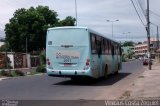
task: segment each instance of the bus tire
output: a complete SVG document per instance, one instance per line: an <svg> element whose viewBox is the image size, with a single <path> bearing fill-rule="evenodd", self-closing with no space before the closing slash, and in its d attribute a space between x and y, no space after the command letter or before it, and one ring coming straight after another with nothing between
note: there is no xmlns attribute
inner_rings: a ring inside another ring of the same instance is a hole
<svg viewBox="0 0 160 106"><path fill-rule="evenodd" d="M118 74L119 73L118 69L114 74Z"/></svg>
<svg viewBox="0 0 160 106"><path fill-rule="evenodd" d="M118 67L114 74L118 74L119 73L120 65L118 63Z"/></svg>
<svg viewBox="0 0 160 106"><path fill-rule="evenodd" d="M121 70L121 66L119 62L118 65L118 70Z"/></svg>
<svg viewBox="0 0 160 106"><path fill-rule="evenodd" d="M104 78L107 79L108 77L108 66L106 65L105 67Z"/></svg>

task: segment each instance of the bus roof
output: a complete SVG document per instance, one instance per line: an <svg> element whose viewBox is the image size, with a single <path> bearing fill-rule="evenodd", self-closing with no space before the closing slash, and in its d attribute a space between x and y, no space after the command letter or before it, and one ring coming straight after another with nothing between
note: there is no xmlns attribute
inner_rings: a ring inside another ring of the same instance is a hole
<svg viewBox="0 0 160 106"><path fill-rule="evenodd" d="M48 28L48 30L47 31L59 29L75 29L73 28L78 29L86 29L90 32L98 35L110 40L114 42L115 43L119 44L120 45L120 43L118 43L118 42L107 37L102 34L99 33L87 27L77 26L64 26L62 27L58 27Z"/></svg>
<svg viewBox="0 0 160 106"><path fill-rule="evenodd" d="M48 30L63 29L74 29L72 28L79 29L89 29L86 27L74 26L65 26L63 27L58 27L48 28Z"/></svg>

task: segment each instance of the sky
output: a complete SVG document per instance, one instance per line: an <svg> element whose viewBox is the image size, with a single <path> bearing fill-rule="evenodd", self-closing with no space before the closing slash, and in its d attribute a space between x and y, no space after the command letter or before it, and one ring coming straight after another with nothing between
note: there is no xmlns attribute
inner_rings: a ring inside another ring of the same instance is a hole
<svg viewBox="0 0 160 106"><path fill-rule="evenodd" d="M131 40L137 42L146 40L147 38L145 27L141 22L137 15L132 3L131 0L76 0L77 2L77 20L78 26L83 26L88 27L108 37L118 41L127 41ZM58 18L63 19L68 16L76 17L75 16L75 0L0 0L0 37L4 37L5 35L4 31L5 25L5 24L9 22L9 19L13 17L13 13L18 9L21 8L25 8L27 9L31 7L31 6L36 7L39 5L48 6L52 10L56 11L58 14ZM151 36L154 37L156 36L156 28L154 24L158 25L160 24L160 8L159 3L160 5L160 0L150 0L150 9L152 13L150 16L151 21L153 24L151 24ZM144 24L146 25L146 19L143 13L145 14L146 4L146 0L133 0L138 11L142 19ZM113 21L118 20L120 21L113 22L113 37L112 34L112 24L111 22L107 22L107 20Z"/></svg>

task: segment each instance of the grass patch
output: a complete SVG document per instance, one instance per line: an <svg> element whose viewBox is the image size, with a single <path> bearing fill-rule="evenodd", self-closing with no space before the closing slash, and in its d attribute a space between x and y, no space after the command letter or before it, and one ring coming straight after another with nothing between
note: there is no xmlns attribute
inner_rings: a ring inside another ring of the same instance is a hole
<svg viewBox="0 0 160 106"><path fill-rule="evenodd" d="M12 76L10 72L12 71L8 71L2 70L0 72L0 76L4 76L11 77Z"/></svg>
<svg viewBox="0 0 160 106"><path fill-rule="evenodd" d="M40 74L42 72L33 71L29 71L31 72L27 72L27 75L31 75Z"/></svg>
<svg viewBox="0 0 160 106"><path fill-rule="evenodd" d="M46 67L45 66L47 65L40 65L36 68L36 72L42 73L46 73Z"/></svg>
<svg viewBox="0 0 160 106"><path fill-rule="evenodd" d="M3 76L7 77L11 77L24 76L24 73L18 70L9 70L7 71L4 70L0 71L0 77L4 77Z"/></svg>
<svg viewBox="0 0 160 106"><path fill-rule="evenodd" d="M128 99L131 95L131 91L125 91L119 99Z"/></svg>
<svg viewBox="0 0 160 106"><path fill-rule="evenodd" d="M31 75L40 74L45 72L45 68L43 67L41 68L37 71L36 69L28 71L27 73L23 73L22 71L18 70L0 70L0 77L13 77L24 76Z"/></svg>
<svg viewBox="0 0 160 106"><path fill-rule="evenodd" d="M144 78L144 76L140 76L137 78Z"/></svg>

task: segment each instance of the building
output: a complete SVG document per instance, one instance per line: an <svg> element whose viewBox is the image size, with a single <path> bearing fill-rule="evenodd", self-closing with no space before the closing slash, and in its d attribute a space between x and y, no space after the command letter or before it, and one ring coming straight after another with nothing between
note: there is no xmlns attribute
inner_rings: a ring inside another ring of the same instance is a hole
<svg viewBox="0 0 160 106"><path fill-rule="evenodd" d="M5 44L4 42L0 42L0 47Z"/></svg>
<svg viewBox="0 0 160 106"><path fill-rule="evenodd" d="M147 55L148 47L148 43L149 42L145 41L141 44L137 44L134 46L134 50L135 56L140 57L148 56ZM157 39L155 38L151 38L150 41L150 45L152 57L155 57L155 51L157 50L158 46Z"/></svg>

